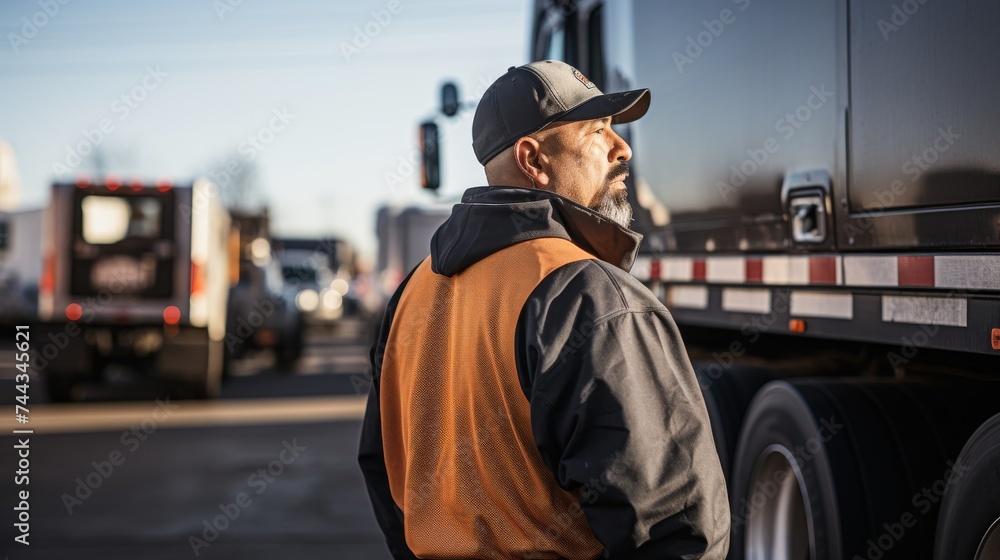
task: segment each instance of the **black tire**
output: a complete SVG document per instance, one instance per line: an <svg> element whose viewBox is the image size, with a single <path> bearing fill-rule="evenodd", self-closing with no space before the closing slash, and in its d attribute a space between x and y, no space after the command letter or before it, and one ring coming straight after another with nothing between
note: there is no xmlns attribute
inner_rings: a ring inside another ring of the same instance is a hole
<svg viewBox="0 0 1000 560"><path fill-rule="evenodd" d="M1000 413L987 420L972 436L962 450L956 463L956 476L952 479L943 499L937 527L934 549L934 560L988 560L1000 558L1000 484L997 479L1000 468Z"/></svg>
<svg viewBox="0 0 1000 560"><path fill-rule="evenodd" d="M196 382L185 383L186 392L193 398L205 400L218 398L221 394L221 390L226 372L226 353L224 341L217 341L205 340L210 347L208 356L219 355L219 360L216 364L211 363L211 358L205 364L204 377Z"/></svg>
<svg viewBox="0 0 1000 560"><path fill-rule="evenodd" d="M54 377L46 377L45 379L48 396L51 402L56 403L72 402L74 400L73 395L73 390L75 386L74 379L60 376Z"/></svg>
<svg viewBox="0 0 1000 560"><path fill-rule="evenodd" d="M285 373L289 373L293 371L298 361L302 355L304 347L304 338L305 334L304 321L300 314L296 320L293 328L287 330L279 340L274 349L275 357L275 364L278 369Z"/></svg>
<svg viewBox="0 0 1000 560"><path fill-rule="evenodd" d="M933 544L931 527L936 526L938 500L921 497L923 489L930 488L947 472L949 460L954 460L962 443L982 420L989 405L981 398L938 385L884 381L832 380L774 381L760 390L752 402L744 422L733 469L732 503L733 523L732 558L809 558L816 560L851 558L910 559L926 557ZM773 553L785 545L793 551L784 557Z"/></svg>
<svg viewBox="0 0 1000 560"><path fill-rule="evenodd" d="M694 364L696 372L709 415L714 439L727 484L731 488L732 484L731 473L739 436L745 414L754 396L761 387L775 379L775 375L768 370L760 368L738 367L725 367L715 362Z"/></svg>

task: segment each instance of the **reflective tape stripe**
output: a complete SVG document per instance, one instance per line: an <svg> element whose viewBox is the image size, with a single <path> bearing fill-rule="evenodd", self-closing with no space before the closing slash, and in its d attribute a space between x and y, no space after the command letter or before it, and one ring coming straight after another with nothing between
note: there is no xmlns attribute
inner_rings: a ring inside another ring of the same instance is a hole
<svg viewBox="0 0 1000 560"><path fill-rule="evenodd" d="M771 290L767 289L735 288L724 288L722 295L722 308L726 311L737 312L758 313L762 314L771 312Z"/></svg>
<svg viewBox="0 0 1000 560"><path fill-rule="evenodd" d="M853 295L849 293L833 292L799 291L792 291L790 297L790 312L791 316L826 318L853 319Z"/></svg>
<svg viewBox="0 0 1000 560"><path fill-rule="evenodd" d="M961 298L896 296L886 295L882 297L882 321L887 322L965 327L967 327L967 299Z"/></svg>

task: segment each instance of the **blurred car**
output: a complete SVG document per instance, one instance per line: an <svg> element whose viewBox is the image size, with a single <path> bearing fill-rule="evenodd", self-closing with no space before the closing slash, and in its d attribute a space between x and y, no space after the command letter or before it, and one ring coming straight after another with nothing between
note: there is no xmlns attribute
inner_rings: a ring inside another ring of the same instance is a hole
<svg viewBox="0 0 1000 560"><path fill-rule="evenodd" d="M281 241L279 256L285 281L296 288L295 299L296 307L304 314L308 325L321 328L335 326L345 315L350 315L357 306L356 298L351 292L350 283L344 274L339 274L332 269L335 258L330 252L330 244L322 240L293 239Z"/></svg>
<svg viewBox="0 0 1000 560"><path fill-rule="evenodd" d="M253 242L259 244L253 250L256 254L254 260L241 260L239 280L230 292L227 337L227 348L233 358L240 358L253 351L269 348L273 350L276 366L283 370L290 370L302 355L304 345L305 327L304 315L295 304L297 289L293 284L285 281L280 264L263 247L267 242L262 237Z"/></svg>

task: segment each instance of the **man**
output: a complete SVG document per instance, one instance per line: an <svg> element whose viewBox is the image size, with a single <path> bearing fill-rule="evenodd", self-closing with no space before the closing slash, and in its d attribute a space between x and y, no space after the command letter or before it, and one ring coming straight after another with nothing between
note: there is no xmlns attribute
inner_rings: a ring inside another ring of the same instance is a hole
<svg viewBox="0 0 1000 560"><path fill-rule="evenodd" d="M489 187L471 188L433 237L430 256L412 272L390 300L372 356L372 382L358 456L378 520L395 558L520 558L723 559L728 551L729 513L725 484L701 393L672 317L658 300L628 273L642 237L626 228L632 215L624 186L631 149L610 125L640 119L650 104L648 89L604 95L582 73L559 61L542 61L509 70L486 91L473 119L474 152L485 167Z"/></svg>

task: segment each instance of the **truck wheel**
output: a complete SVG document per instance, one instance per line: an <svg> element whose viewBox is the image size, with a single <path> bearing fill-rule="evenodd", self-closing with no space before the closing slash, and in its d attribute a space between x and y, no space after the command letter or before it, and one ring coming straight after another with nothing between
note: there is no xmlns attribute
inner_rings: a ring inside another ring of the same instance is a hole
<svg viewBox="0 0 1000 560"><path fill-rule="evenodd" d="M54 377L50 376L45 378L47 391L50 401L55 403L64 402L69 402L73 401L73 389L75 384L73 379L65 377Z"/></svg>
<svg viewBox="0 0 1000 560"><path fill-rule="evenodd" d="M303 353L304 343L304 325L301 316L295 321L294 327L285 331L274 348L276 365L279 370L286 373L292 372L297 362Z"/></svg>
<svg viewBox="0 0 1000 560"><path fill-rule="evenodd" d="M956 462L955 476L951 479L943 500L937 527L934 551L934 560L988 560L1000 558L1000 485L997 481L997 476L1000 471L1000 413L982 425L967 442Z"/></svg>
<svg viewBox="0 0 1000 560"><path fill-rule="evenodd" d="M755 394L763 385L775 379L774 375L766 369L731 366L727 368L715 362L695 364L696 373L706 405L718 454L727 483L731 487L731 470L740 431L747 410Z"/></svg>
<svg viewBox="0 0 1000 560"><path fill-rule="evenodd" d="M732 558L781 560L794 558L827 559L853 558L908 559L925 556L934 543L928 527L936 524L939 496L925 496L924 491L935 492L966 437L976 428L987 403L973 395L958 395L956 390L939 385L890 381L828 380L773 381L761 389L750 405L740 437L733 469L732 501L733 527Z"/></svg>
<svg viewBox="0 0 1000 560"><path fill-rule="evenodd" d="M221 388L225 371L226 353L225 346L223 341L207 341L210 347L209 352L209 358L205 368L205 374L203 379L188 384L188 390L193 398L200 399L211 399L218 398L221 393Z"/></svg>

